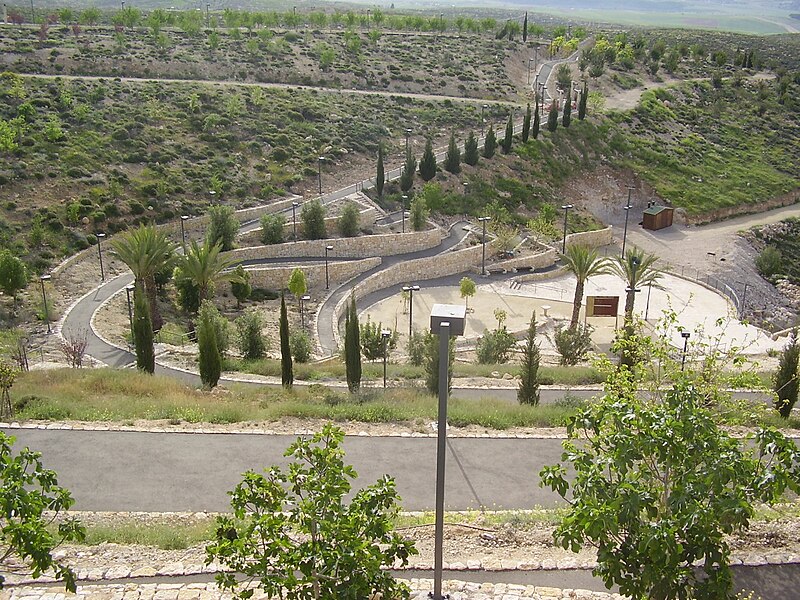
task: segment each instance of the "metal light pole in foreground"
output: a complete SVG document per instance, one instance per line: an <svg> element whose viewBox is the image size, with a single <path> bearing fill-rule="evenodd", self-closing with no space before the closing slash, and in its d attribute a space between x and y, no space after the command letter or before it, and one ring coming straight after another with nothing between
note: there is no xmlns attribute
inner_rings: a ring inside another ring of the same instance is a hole
<svg viewBox="0 0 800 600"><path fill-rule="evenodd" d="M439 336L438 403L437 458L435 512L434 586L431 597L435 600L442 600L443 536L445 497L445 480L447 425L447 412L449 368L449 342L451 337L463 335L466 316L466 307L461 305L451 305L435 304L432 309L430 320L430 332Z"/></svg>
<svg viewBox="0 0 800 600"><path fill-rule="evenodd" d="M381 330L381 334L383 345L383 388L386 389L387 385L387 347L388 341L392 334L391 330L385 329Z"/></svg>
<svg viewBox="0 0 800 600"><path fill-rule="evenodd" d="M404 225L405 221L406 203L408 199L408 195L402 195L401 210L401 223L402 233L405 233L405 227Z"/></svg>
<svg viewBox="0 0 800 600"><path fill-rule="evenodd" d="M321 170L321 165L325 158L320 156L319 158L318 156L318 187L319 195L322 196Z"/></svg>
<svg viewBox="0 0 800 600"><path fill-rule="evenodd" d="M420 285L408 285L402 287L402 291L409 293L409 340L412 334L413 316L413 295L414 291L420 291Z"/></svg>
<svg viewBox="0 0 800 600"><path fill-rule="evenodd" d="M412 132L411 128L406 128L405 131L405 140L406 156L408 156L409 152L409 139Z"/></svg>
<svg viewBox="0 0 800 600"><path fill-rule="evenodd" d="M301 318L301 329L305 329L305 319L304 317L305 313L306 305L311 299L310 295L304 295L300 297L301 302L300 306Z"/></svg>
<svg viewBox="0 0 800 600"><path fill-rule="evenodd" d="M129 320L130 332L133 338L133 313L132 308L131 295L134 291L136 287L132 284L130 284L125 287Z"/></svg>
<svg viewBox="0 0 800 600"><path fill-rule="evenodd" d="M50 323L50 319L46 295L45 286L45 282L50 281L52 277L48 274L40 276L40 279L42 296L43 306L43 311L47 325L47 332L50 333L52 332Z"/></svg>
<svg viewBox="0 0 800 600"><path fill-rule="evenodd" d="M568 223L568 211L573 208L573 204L565 204L560 207L565 211L564 218L563 234L562 249L562 254L565 254L566 248L567 225Z"/></svg>
<svg viewBox="0 0 800 600"><path fill-rule="evenodd" d="M632 186L628 186L628 194L627 203L625 207L623 207L625 211L625 219L623 239L622 251L621 255L624 260L625 254L626 243L628 224L629 214L631 207L631 193L634 188Z"/></svg>
<svg viewBox="0 0 800 600"><path fill-rule="evenodd" d="M332 245L327 245L325 248L325 280L326 284L325 289L328 290L329 288L329 281L328 252L334 249Z"/></svg>
<svg viewBox="0 0 800 600"><path fill-rule="evenodd" d="M485 268L485 259L486 237L486 222L492 219L488 216L483 217L479 217L478 221L482 222L482 252L481 275L484 276L486 275Z"/></svg>
<svg viewBox="0 0 800 600"><path fill-rule="evenodd" d="M683 348L681 366L681 371L683 372L685 367L685 363L688 346L688 340L690 336L690 332L684 331L680 333L684 340L684 344Z"/></svg>
<svg viewBox="0 0 800 600"><path fill-rule="evenodd" d="M106 233L96 233L98 249L99 263L101 274L101 281L105 281L103 260L101 244L102 240L106 237Z"/></svg>

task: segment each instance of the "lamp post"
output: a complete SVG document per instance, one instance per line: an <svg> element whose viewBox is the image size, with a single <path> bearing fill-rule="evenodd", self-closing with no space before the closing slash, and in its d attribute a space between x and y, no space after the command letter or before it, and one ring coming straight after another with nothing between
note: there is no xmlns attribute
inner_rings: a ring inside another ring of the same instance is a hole
<svg viewBox="0 0 800 600"><path fill-rule="evenodd" d="M134 284L130 284L125 287L129 320L129 324L131 336L133 337L133 316L131 296L135 289Z"/></svg>
<svg viewBox="0 0 800 600"><path fill-rule="evenodd" d="M210 27L210 5L208 2L206 5L206 24L207 28Z"/></svg>
<svg viewBox="0 0 800 600"><path fill-rule="evenodd" d="M688 346L688 340L690 336L690 332L684 331L680 333L684 340L684 344L683 348L681 366L681 371L683 372L685 367L685 363Z"/></svg>
<svg viewBox="0 0 800 600"><path fill-rule="evenodd" d="M420 285L408 285L402 287L402 291L409 293L409 340L412 334L413 316L413 295L414 291L420 291Z"/></svg>
<svg viewBox="0 0 800 600"><path fill-rule="evenodd" d="M409 152L409 141L412 131L410 128L406 128L405 131L405 143L406 155L408 158Z"/></svg>
<svg viewBox="0 0 800 600"><path fill-rule="evenodd" d="M102 240L106 237L106 233L96 233L97 240L99 263L101 274L101 281L105 281L103 260L101 244Z"/></svg>
<svg viewBox="0 0 800 600"><path fill-rule="evenodd" d="M408 199L408 195L402 195L401 210L401 229L402 233L405 233L405 225L404 227L405 220L406 204Z"/></svg>
<svg viewBox="0 0 800 600"><path fill-rule="evenodd" d="M210 204L213 205L215 204L215 200L216 192L215 190L210 190L209 192L210 198L211 196Z"/></svg>
<svg viewBox="0 0 800 600"><path fill-rule="evenodd" d="M385 329L381 331L381 335L383 344L383 388L386 389L387 385L387 349L388 341L391 336L392 332L389 330Z"/></svg>
<svg viewBox="0 0 800 600"><path fill-rule="evenodd" d="M301 300L300 306L301 318L301 329L305 329L305 324L304 315L307 302L311 300L310 295L305 295L301 296L300 300Z"/></svg>
<svg viewBox="0 0 800 600"><path fill-rule="evenodd" d="M562 247L562 254L565 254L566 248L566 242L568 219L568 211L573 208L573 204L565 204L560 207L565 211L564 216L563 234Z"/></svg>
<svg viewBox="0 0 800 600"><path fill-rule="evenodd" d="M624 260L625 254L626 242L628 223L629 213L631 208L631 193L634 188L631 186L627 186L628 192L627 204L623 207L625 211L625 219L623 239L622 251L621 255Z"/></svg>
<svg viewBox="0 0 800 600"><path fill-rule="evenodd" d="M461 305L447 305L435 304L432 310L430 320L430 332L439 336L438 395L437 457L435 511L434 581L432 596L433 600L442 600L443 539L445 492L445 478L447 431L447 414L449 367L449 342L451 337L463 335L466 315L466 307Z"/></svg>
<svg viewBox="0 0 800 600"><path fill-rule="evenodd" d="M529 57L528 62L527 81L528 86L530 84L531 70L531 64L533 61L533 59Z"/></svg>
<svg viewBox="0 0 800 600"><path fill-rule="evenodd" d="M485 112L488 108L488 104L483 104L481 108L481 113L482 133L482 137L485 137L486 132L485 129Z"/></svg>
<svg viewBox="0 0 800 600"><path fill-rule="evenodd" d="M325 248L325 280L326 284L325 289L328 290L329 288L329 279L328 252L334 249L332 245L327 245Z"/></svg>
<svg viewBox="0 0 800 600"><path fill-rule="evenodd" d="M321 165L325 158L320 156L319 158L318 156L318 185L319 195L322 196L321 170Z"/></svg>
<svg viewBox="0 0 800 600"><path fill-rule="evenodd" d="M52 332L50 323L50 319L46 296L45 283L46 282L51 280L51 275L47 274L40 277L41 289L43 305L43 311L47 325L47 330L48 334Z"/></svg>
<svg viewBox="0 0 800 600"><path fill-rule="evenodd" d="M297 241L296 222L296 210L300 203L296 202L292 202L292 212L293 234L293 241L295 242Z"/></svg>
<svg viewBox="0 0 800 600"><path fill-rule="evenodd" d="M488 216L478 217L478 221L482 223L482 258L481 275L484 276L485 274L485 258L486 236L486 222L492 219Z"/></svg>
<svg viewBox="0 0 800 600"><path fill-rule="evenodd" d="M180 220L181 231L182 245L185 254L186 251L186 241L185 226L185 222L189 219L189 215L181 215Z"/></svg>
<svg viewBox="0 0 800 600"><path fill-rule="evenodd" d="M125 8L125 1L123 1L125 0L121 1L121 9L124 10Z"/></svg>
<svg viewBox="0 0 800 600"><path fill-rule="evenodd" d="M543 115L544 113L544 101L545 83L539 83L541 100L540 101L541 114Z"/></svg>

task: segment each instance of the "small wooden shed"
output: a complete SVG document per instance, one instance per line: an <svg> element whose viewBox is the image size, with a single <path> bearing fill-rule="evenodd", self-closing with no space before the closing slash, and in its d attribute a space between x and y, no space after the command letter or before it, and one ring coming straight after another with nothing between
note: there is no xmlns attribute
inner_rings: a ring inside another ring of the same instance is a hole
<svg viewBox="0 0 800 600"><path fill-rule="evenodd" d="M658 205L655 205L643 211L643 228L650 230L658 230L672 226L674 209L670 207Z"/></svg>

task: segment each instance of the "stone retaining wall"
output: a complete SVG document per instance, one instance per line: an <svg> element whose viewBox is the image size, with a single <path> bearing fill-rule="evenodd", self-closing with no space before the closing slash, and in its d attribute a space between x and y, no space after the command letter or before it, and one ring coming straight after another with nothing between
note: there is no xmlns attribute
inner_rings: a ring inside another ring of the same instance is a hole
<svg viewBox="0 0 800 600"><path fill-rule="evenodd" d="M421 232L411 232L404 234L390 234L316 240L292 242L281 244L240 248L226 254L238 260L252 260L269 258L316 257L324 256L326 245L331 245L335 248L328 253L330 257L343 256L351 258L362 258L387 256L433 248L441 243L442 235L436 228Z"/></svg>
<svg viewBox="0 0 800 600"><path fill-rule="evenodd" d="M597 230L573 233L567 235L567 245L580 244L593 248L599 247L612 244L613 240L613 236L612 227L610 226L600 230Z"/></svg>
<svg viewBox="0 0 800 600"><path fill-rule="evenodd" d="M745 215L759 213L791 205L800 201L800 187L787 193L759 203L747 204L740 205L708 212L701 215L691 216L686 215L686 220L687 224L698 225L719 221L729 218Z"/></svg>
<svg viewBox="0 0 800 600"><path fill-rule="evenodd" d="M502 269L505 271L509 271L520 268L542 269L554 264L557 258L557 253L555 249L550 248L542 252L537 253L492 263L491 269Z"/></svg>
<svg viewBox="0 0 800 600"><path fill-rule="evenodd" d="M372 226L379 213L373 206L360 210L359 225L361 228ZM261 233L261 229L259 228L240 235L237 239L242 245L260 244ZM325 218L326 232L328 236L334 237L339 235L339 226L340 216ZM284 235L285 239L290 239L294 230L293 223L289 220L284 226ZM304 235L304 223L299 218L296 223L298 236Z"/></svg>
<svg viewBox="0 0 800 600"><path fill-rule="evenodd" d="M292 272L297 267L286 265L278 266L254 267L246 268L250 275L250 283L255 287L264 287L272 289L278 289L286 287ZM329 281L331 288L381 264L381 259L376 257L359 260L329 262L328 269ZM323 261L319 263L306 263L299 265L306 277L308 289L325 289L325 266Z"/></svg>

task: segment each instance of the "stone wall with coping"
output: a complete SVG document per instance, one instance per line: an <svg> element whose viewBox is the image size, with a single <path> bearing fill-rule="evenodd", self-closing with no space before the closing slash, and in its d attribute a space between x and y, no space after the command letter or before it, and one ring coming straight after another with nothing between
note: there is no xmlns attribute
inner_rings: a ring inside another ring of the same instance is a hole
<svg viewBox="0 0 800 600"><path fill-rule="evenodd" d="M392 234L361 236L353 238L336 238L320 240L308 240L263 246L248 247L235 249L225 254L238 260L252 260L272 258L317 257L325 256L326 245L331 245L335 248L329 252L329 257L367 258L393 255L429 249L438 246L442 239L442 234L437 228L421 232L411 232L403 234Z"/></svg>
<svg viewBox="0 0 800 600"><path fill-rule="evenodd" d="M553 248L552 248L533 254L521 256L505 260L492 263L491 270L500 269L505 271L509 271L520 268L540 269L548 267L555 263L557 259L557 251Z"/></svg>
<svg viewBox="0 0 800 600"><path fill-rule="evenodd" d="M373 207L368 207L360 211L359 220L359 227L364 228L372 226L379 213L377 209ZM261 229L259 228L243 234L237 237L238 242L243 245L260 244L261 233ZM339 235L339 222L340 218L338 216L325 218L326 235L333 237ZM294 229L290 219L284 226L284 239L290 239ZM304 235L304 222L298 218L296 223L298 236Z"/></svg>
<svg viewBox="0 0 800 600"><path fill-rule="evenodd" d="M568 245L581 244L593 248L595 248L611 244L613 243L613 228L609 226L603 229L568 234L566 244Z"/></svg>
<svg viewBox="0 0 800 600"><path fill-rule="evenodd" d="M411 282L418 282L456 274L471 270L478 272L482 254L481 244L430 257L406 261L399 263L368 277L354 286L352 291L357 301L371 293L394 286ZM345 308L351 296L346 294L337 304L334 310L334 336L338 346L340 342L339 329L338 325L343 317Z"/></svg>
<svg viewBox="0 0 800 600"><path fill-rule="evenodd" d="M252 286L278 289L286 287L292 272L296 266L280 265L278 266L254 267L245 269L250 273L250 282ZM328 273L331 287L336 286L352 278L381 264L381 259L377 257L357 260L329 262ZM308 289L325 289L325 266L323 261L319 263L304 263L301 267L306 277Z"/></svg>

